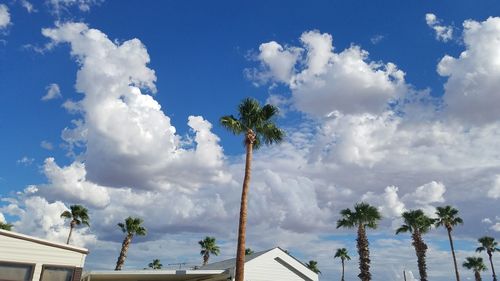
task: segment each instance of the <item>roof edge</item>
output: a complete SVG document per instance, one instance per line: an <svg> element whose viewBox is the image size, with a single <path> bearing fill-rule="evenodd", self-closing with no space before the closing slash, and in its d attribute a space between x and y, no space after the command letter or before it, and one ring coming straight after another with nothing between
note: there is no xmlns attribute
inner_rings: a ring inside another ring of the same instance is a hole
<svg viewBox="0 0 500 281"><path fill-rule="evenodd" d="M53 247L59 248L72 251L77 252L88 255L89 251L88 249L80 247L65 244L54 242L47 240L15 232L11 231L3 230L0 229L0 235L23 240L40 244Z"/></svg>

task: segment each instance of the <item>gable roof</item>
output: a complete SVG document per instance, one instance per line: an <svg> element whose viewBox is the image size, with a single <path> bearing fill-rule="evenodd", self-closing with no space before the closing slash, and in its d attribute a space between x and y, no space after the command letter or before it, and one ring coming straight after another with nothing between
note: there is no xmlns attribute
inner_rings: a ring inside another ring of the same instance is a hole
<svg viewBox="0 0 500 281"><path fill-rule="evenodd" d="M59 248L84 254L88 254L89 253L88 249L83 248L70 245L50 241L23 234L5 230L0 229L0 236L4 236L13 238L27 241L52 247L54 247Z"/></svg>
<svg viewBox="0 0 500 281"><path fill-rule="evenodd" d="M201 270L226 270L232 268L234 268L236 264L236 258L232 258L230 259L229 259L213 263L202 266L197 269ZM250 255L246 255L245 258L245 263L250 261L272 250L276 249L277 248L273 248L271 249L270 249L254 253Z"/></svg>

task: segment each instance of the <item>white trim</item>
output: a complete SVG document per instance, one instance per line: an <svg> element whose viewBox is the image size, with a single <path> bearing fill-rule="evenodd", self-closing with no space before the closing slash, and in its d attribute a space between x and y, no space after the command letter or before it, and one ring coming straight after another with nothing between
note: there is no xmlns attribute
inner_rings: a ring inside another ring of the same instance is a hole
<svg viewBox="0 0 500 281"><path fill-rule="evenodd" d="M0 235L1 235L14 238L32 242L45 245L63 249L81 253L83 254L87 254L89 253L88 249L80 247L54 242L22 234L11 231L1 230L0 228Z"/></svg>

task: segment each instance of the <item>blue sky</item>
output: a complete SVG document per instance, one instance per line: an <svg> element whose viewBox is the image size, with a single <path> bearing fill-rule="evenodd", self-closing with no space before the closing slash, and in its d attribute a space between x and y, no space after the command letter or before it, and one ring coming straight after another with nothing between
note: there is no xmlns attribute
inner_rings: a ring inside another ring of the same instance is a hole
<svg viewBox="0 0 500 281"><path fill-rule="evenodd" d="M209 233L220 237L226 257L232 256L239 185L241 180L243 149L240 139L225 132L218 124L219 116L235 113L237 102L248 96L279 105L283 114L277 121L288 133L284 144L257 152L250 217L254 229L248 234L256 249L279 245L292 249L301 258L319 260L327 280L338 272L331 259L333 247L348 245L354 253L352 233L334 228L339 210L363 199L381 208L385 218L375 236L374 247L387 247L386 240L394 239L388 251L409 252L404 264L415 267L411 246L405 238L392 236L400 211L419 207L430 213L436 205L453 204L463 211L467 226L457 230L460 257L470 254L476 238L486 233L498 237L500 218L497 207L500 196L500 152L495 145L500 132L497 72L500 5L497 1L434 1L428 4L421 1L251 1L48 1L32 3L34 10L25 9L29 1L14 0L0 2L8 11L8 21L0 8L0 118L0 216L14 223L16 230L56 240L64 240L65 224L52 222L60 210L74 203L88 205L93 216L103 218L90 230L80 230L75 241L101 254L87 260L92 268L113 261L121 236L114 226L127 212L144 217L151 205L167 219L159 224L146 220L151 235L138 243L143 252L131 253L129 266L140 268L143 256L156 257L155 245L169 245L173 250L164 259L195 260L198 253L182 251L183 247ZM441 230L430 234L432 261L441 262L447 255L447 241ZM395 272L376 271L377 280L397 280L398 264L391 265ZM446 280L446 270L430 269L434 280ZM75 146L62 135L83 133ZM70 99L81 109L75 113L62 106ZM137 80L147 85L154 82L157 92L145 86L136 94ZM116 51L136 38L143 44ZM51 86L59 89L53 97L42 101ZM93 78L82 83L78 91L76 86L77 77ZM145 133L139 137L125 130L130 127ZM384 255L375 254L375 265L383 261ZM151 62L138 58L146 52ZM165 133L171 124L177 133ZM132 94L118 93L130 87ZM133 103L136 96L143 104ZM148 74L153 69L155 80Z"/></svg>

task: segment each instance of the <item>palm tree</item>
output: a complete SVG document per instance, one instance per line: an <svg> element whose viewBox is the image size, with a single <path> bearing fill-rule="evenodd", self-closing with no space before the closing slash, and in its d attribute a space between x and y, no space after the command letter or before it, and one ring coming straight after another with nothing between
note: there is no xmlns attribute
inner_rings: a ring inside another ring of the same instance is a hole
<svg viewBox="0 0 500 281"><path fill-rule="evenodd" d="M12 230L13 225L6 222L0 222L0 229L10 231Z"/></svg>
<svg viewBox="0 0 500 281"><path fill-rule="evenodd" d="M250 248L246 248L245 251L245 255L250 255L254 254L254 251Z"/></svg>
<svg viewBox="0 0 500 281"><path fill-rule="evenodd" d="M217 246L215 237L208 237L208 236L204 238L205 239L198 242L201 247L200 255L202 255L203 259L203 265L207 264L210 257L210 254L219 255L220 251L219 246Z"/></svg>
<svg viewBox="0 0 500 281"><path fill-rule="evenodd" d="M366 228L376 229L378 222L382 218L377 208L363 202L355 204L353 212L349 209L345 209L340 212L342 218L337 221L337 228L343 227L346 228L352 228L357 227L357 246L359 257L359 262L360 274L357 276L363 281L367 281L371 280L369 250L369 244L366 232Z"/></svg>
<svg viewBox="0 0 500 281"><path fill-rule="evenodd" d="M348 254L348 252L346 248L338 248L334 256L334 258L339 258L341 259L342 267L342 274L341 281L344 281L344 276L345 260L351 260L351 258Z"/></svg>
<svg viewBox="0 0 500 281"><path fill-rule="evenodd" d="M161 264L159 259L154 259L150 264L149 262L148 267L154 270L161 269L163 265Z"/></svg>
<svg viewBox="0 0 500 281"><path fill-rule="evenodd" d="M483 262L483 259L479 257L467 257L465 262L463 263L463 267L474 271L475 279L477 281L481 281L481 277L480 273L481 271L485 271L487 269Z"/></svg>
<svg viewBox="0 0 500 281"><path fill-rule="evenodd" d="M116 265L115 270L120 270L124 264L126 257L127 252L134 236L134 235L138 235L142 236L146 235L147 231L142 225L144 221L140 218L135 218L129 217L125 219L125 223L117 223L120 228L126 235L122 243L122 247Z"/></svg>
<svg viewBox="0 0 500 281"><path fill-rule="evenodd" d="M493 237L491 237L485 236L480 238L479 237L478 242L482 245L476 249L476 252L479 252L486 251L488 255L490 263L493 276L493 281L497 281L495 270L493 265L492 256L494 252L496 252L500 251L500 248L497 248L498 244Z"/></svg>
<svg viewBox="0 0 500 281"><path fill-rule="evenodd" d="M257 100L250 98L246 98L238 105L238 119L232 115L224 116L220 118L220 124L231 132L236 135L244 134L244 144L246 148L246 152L245 173L243 183L241 199L236 260L236 264L235 281L243 281L244 277L245 246L246 234L247 212L247 199L251 173L251 166L253 149L258 149L262 143L269 145L281 142L284 137L284 133L273 121L274 117L278 114L278 108L272 105L267 104L261 107Z"/></svg>
<svg viewBox="0 0 500 281"><path fill-rule="evenodd" d="M81 205L71 205L70 208L71 211L67 210L63 212L60 216L62 218L71 220L70 221L70 229L69 234L67 239L67 243L68 245L71 238L73 230L76 226L83 225L81 224L88 226L86 227L90 227L89 221L89 217L87 208L86 208Z"/></svg>
<svg viewBox="0 0 500 281"><path fill-rule="evenodd" d="M453 227L463 223L463 221L458 215L458 210L448 205L444 207L437 207L436 210L437 219L435 222L436 227L444 226L447 230L448 235L453 259L456 276L456 281L460 281L460 278L456 259L453 242L451 234Z"/></svg>
<svg viewBox="0 0 500 281"><path fill-rule="evenodd" d="M402 216L404 220L404 224L396 230L396 234L407 232L409 232L412 234L413 244L416 252L419 271L421 281L427 281L426 262L425 257L427 248L428 248L423 239L422 235L428 232L431 228L435 221L424 214L422 210L418 209L419 210L412 210L405 212L403 212Z"/></svg>
<svg viewBox="0 0 500 281"><path fill-rule="evenodd" d="M309 262L304 265L308 266L306 267L315 273L317 274L321 274L321 272L318 268L317 265L318 265L317 261L311 260Z"/></svg>

